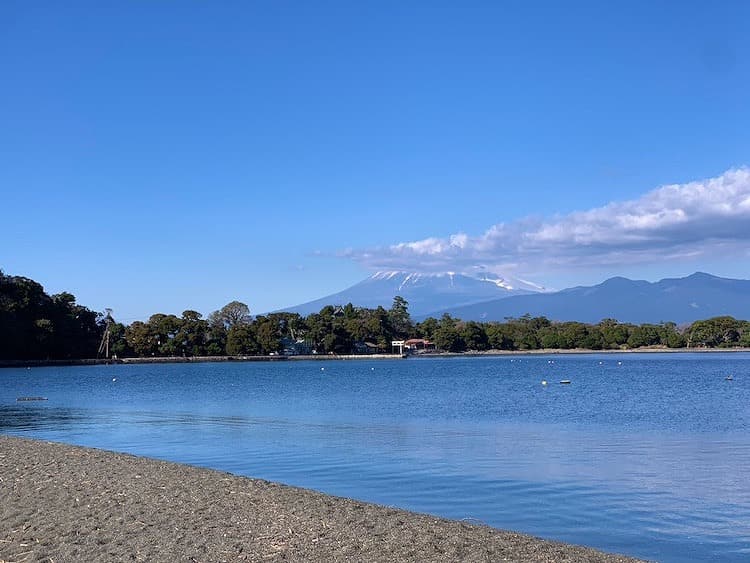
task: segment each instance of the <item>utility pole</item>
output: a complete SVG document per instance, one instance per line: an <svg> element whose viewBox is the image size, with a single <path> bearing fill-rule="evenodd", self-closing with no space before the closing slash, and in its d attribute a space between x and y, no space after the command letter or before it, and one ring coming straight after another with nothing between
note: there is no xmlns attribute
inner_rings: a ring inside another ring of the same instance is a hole
<svg viewBox="0 0 750 563"><path fill-rule="evenodd" d="M100 344L97 355L97 359L102 355L103 351L105 359L109 359L109 348L111 332L110 328L113 321L111 314L112 314L112 309L106 307L105 312L105 329Z"/></svg>

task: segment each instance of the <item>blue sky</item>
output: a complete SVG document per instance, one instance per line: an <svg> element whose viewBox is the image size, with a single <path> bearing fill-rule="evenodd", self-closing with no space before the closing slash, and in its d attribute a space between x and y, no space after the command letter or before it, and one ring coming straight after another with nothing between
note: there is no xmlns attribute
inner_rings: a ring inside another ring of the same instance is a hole
<svg viewBox="0 0 750 563"><path fill-rule="evenodd" d="M346 288L379 268L470 270L478 265L555 287L597 282L616 274L651 279L700 271L750 278L750 65L749 2L388 2L273 2L1 2L0 11L0 267L7 273L32 277L52 292L67 290L92 309L113 308L118 319L130 320L192 308L207 314L234 298L246 302L255 313L295 304Z"/></svg>

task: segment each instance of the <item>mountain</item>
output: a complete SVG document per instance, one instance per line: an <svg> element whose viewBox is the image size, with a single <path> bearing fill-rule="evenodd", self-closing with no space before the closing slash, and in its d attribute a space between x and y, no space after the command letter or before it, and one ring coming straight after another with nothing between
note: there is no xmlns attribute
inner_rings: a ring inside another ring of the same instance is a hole
<svg viewBox="0 0 750 563"><path fill-rule="evenodd" d="M418 316L440 309L461 306L535 292L544 291L543 287L525 281L495 276L484 275L476 277L450 272L440 273L422 273L399 271L381 271L345 290L307 303L283 309L285 311L298 313L302 315L319 312L325 305L344 305L351 302L355 306L374 308L378 306L390 308L394 297L399 295L408 301L411 315Z"/></svg>
<svg viewBox="0 0 750 563"><path fill-rule="evenodd" d="M671 321L681 324L722 315L730 315L740 319L750 319L750 280L725 279L704 273L696 273L685 278L667 279L652 283L645 281L635 281L620 277L611 278L598 285L587 287L576 287L552 293L512 296L459 307L449 307L433 311L429 316L439 317L445 312L464 320L491 321L502 321L507 317L519 317L525 314L544 316L552 320L596 323L605 318L614 318L621 322L644 323L658 323L662 321Z"/></svg>

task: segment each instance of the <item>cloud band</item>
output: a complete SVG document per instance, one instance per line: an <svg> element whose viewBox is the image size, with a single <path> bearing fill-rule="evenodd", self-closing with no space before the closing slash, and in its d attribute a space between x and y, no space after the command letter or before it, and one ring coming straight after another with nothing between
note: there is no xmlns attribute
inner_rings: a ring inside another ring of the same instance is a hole
<svg viewBox="0 0 750 563"><path fill-rule="evenodd" d="M372 269L421 271L472 270L478 267L501 272L522 271L531 273L580 267L642 264L710 256L714 258L739 253L746 256L750 247L750 168L742 167L729 170L717 177L688 183L662 186L634 200L611 203L605 206L545 219L528 218L494 225L477 237L459 233L446 237L434 237L377 248L344 251L339 254Z"/></svg>

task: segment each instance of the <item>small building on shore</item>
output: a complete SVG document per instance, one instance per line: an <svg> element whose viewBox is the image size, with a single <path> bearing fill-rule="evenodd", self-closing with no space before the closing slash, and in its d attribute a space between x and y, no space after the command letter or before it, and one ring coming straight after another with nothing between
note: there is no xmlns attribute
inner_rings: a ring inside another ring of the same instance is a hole
<svg viewBox="0 0 750 563"><path fill-rule="evenodd" d="M421 351L435 350L436 348L435 344L426 339L418 339L415 338L404 341L404 349L408 352L406 353Z"/></svg>
<svg viewBox="0 0 750 563"><path fill-rule="evenodd" d="M391 344L393 353L404 354L414 353L435 350L436 348L435 344L426 339L421 339L413 338L406 340L394 340Z"/></svg>
<svg viewBox="0 0 750 563"><path fill-rule="evenodd" d="M356 354L375 354L379 352L378 345L372 342L366 341L359 341L354 343L353 348L353 352Z"/></svg>

